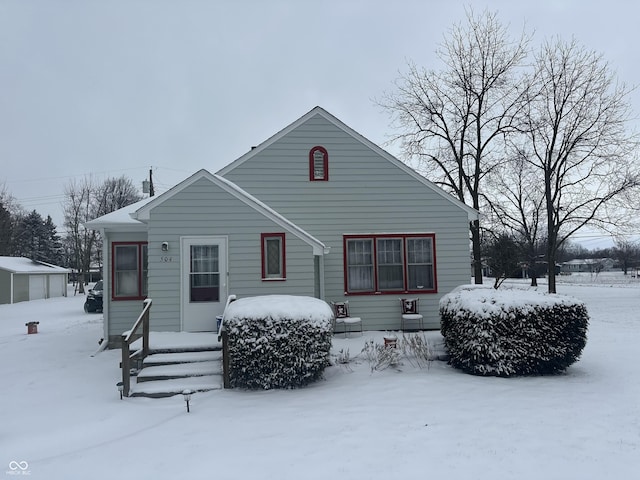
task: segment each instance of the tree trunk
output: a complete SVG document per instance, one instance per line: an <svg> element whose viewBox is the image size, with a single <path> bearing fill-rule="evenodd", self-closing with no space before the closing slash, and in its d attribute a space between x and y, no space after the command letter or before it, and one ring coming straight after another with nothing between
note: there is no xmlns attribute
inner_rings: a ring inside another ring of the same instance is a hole
<svg viewBox="0 0 640 480"><path fill-rule="evenodd" d="M556 245L557 239L557 235L553 232L549 237L549 242L547 248L547 259L548 263L547 267L548 279L548 293L557 293L556 288L556 271L555 267L556 263L556 257L557 249Z"/></svg>
<svg viewBox="0 0 640 480"><path fill-rule="evenodd" d="M473 265L474 284L483 284L482 271L481 244L480 239L480 225L479 220L475 220L472 222L470 222L470 226L472 241Z"/></svg>
<svg viewBox="0 0 640 480"><path fill-rule="evenodd" d="M85 276L83 271L79 271L78 274L78 293L80 294L84 294L85 292L85 287L84 289L85 283Z"/></svg>

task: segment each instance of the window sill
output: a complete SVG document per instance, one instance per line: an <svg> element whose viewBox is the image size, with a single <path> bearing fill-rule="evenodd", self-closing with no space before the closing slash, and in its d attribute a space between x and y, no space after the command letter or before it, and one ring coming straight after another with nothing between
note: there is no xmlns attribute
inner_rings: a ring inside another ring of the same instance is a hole
<svg viewBox="0 0 640 480"><path fill-rule="evenodd" d="M347 296L366 296L389 295L397 295L420 294L434 294L438 293L437 289L431 289L427 290L426 289L422 290L409 290L399 291L367 292L345 292L344 294Z"/></svg>
<svg viewBox="0 0 640 480"><path fill-rule="evenodd" d="M116 302L119 301L139 301L144 300L148 297L144 296L133 296L131 297L112 297L111 300Z"/></svg>
<svg viewBox="0 0 640 480"><path fill-rule="evenodd" d="M265 282L282 282L286 281L286 278L262 278L262 281Z"/></svg>

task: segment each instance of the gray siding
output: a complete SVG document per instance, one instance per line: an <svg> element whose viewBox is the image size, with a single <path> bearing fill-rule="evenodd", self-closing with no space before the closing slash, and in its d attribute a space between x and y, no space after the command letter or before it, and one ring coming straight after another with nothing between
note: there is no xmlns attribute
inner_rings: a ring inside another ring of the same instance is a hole
<svg viewBox="0 0 640 480"><path fill-rule="evenodd" d="M227 171L224 176L240 186L331 247L331 253L325 257L325 274L326 296L327 301L344 299L343 234L382 233L435 233L438 293L418 295L421 299L421 308L429 327L439 328L438 302L441 296L460 284L470 282L470 264L467 213L411 176L323 117L317 115L244 162ZM400 322L398 295L348 296L353 313L363 318L365 328L374 329L399 328ZM327 148L329 156L329 182L309 182L308 152L315 144Z"/></svg>
<svg viewBox="0 0 640 480"><path fill-rule="evenodd" d="M107 237L108 241L105 242L103 269L104 282L103 299L103 315L108 326L108 330L107 334L111 345L117 340L118 342L122 333L130 329L142 311L143 305L141 300L112 300L111 287L111 246L113 242L142 242L147 241L146 232L135 232L133 233L107 233Z"/></svg>
<svg viewBox="0 0 640 480"><path fill-rule="evenodd" d="M14 274L13 287L14 287L13 302L14 303L25 301L29 301L29 276L21 274Z"/></svg>
<svg viewBox="0 0 640 480"><path fill-rule="evenodd" d="M153 329L157 331L171 331L180 330L180 306L181 286L180 263L180 238L184 236L227 236L228 253L228 292L240 296L250 296L268 294L314 295L314 279L313 256L311 247L287 231L285 236L286 252L286 281L261 281L261 233L285 232L282 228L253 209L204 178L195 182L151 211L148 236L149 240L149 296L153 299L152 316ZM169 242L169 252L161 252L161 242ZM172 262L161 262L161 256L172 257Z"/></svg>
<svg viewBox="0 0 640 480"><path fill-rule="evenodd" d="M0 270L0 304L7 304L11 303L11 273L5 270Z"/></svg>
<svg viewBox="0 0 640 480"><path fill-rule="evenodd" d="M0 270L0 304L16 303L29 300L29 278L31 274L25 273L13 274L13 300L11 297L11 272L4 270ZM45 277L45 298L62 296L66 296L67 273L53 274L47 274L37 273L36 275ZM62 278L63 290L54 289L55 282L51 278L58 277Z"/></svg>

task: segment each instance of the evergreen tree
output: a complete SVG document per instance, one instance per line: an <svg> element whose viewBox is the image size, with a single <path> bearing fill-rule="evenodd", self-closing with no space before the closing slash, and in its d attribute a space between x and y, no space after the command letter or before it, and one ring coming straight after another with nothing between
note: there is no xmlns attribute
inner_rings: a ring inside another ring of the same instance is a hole
<svg viewBox="0 0 640 480"><path fill-rule="evenodd" d="M489 240L485 245L486 262L491 269L495 278L494 283L494 288L498 288L508 276L515 272L519 267L519 263L521 252L517 243L512 237L507 234L502 233Z"/></svg>
<svg viewBox="0 0 640 480"><path fill-rule="evenodd" d="M32 212L18 219L14 239L14 255L27 257L36 260L43 260L45 256L44 245L46 243L47 235L42 217L35 209Z"/></svg>
<svg viewBox="0 0 640 480"><path fill-rule="evenodd" d="M53 222L51 216L48 216L43 226L45 236L43 240L42 250L43 254L43 261L56 265L63 265L63 249L60 237L57 233L57 227Z"/></svg>
<svg viewBox="0 0 640 480"><path fill-rule="evenodd" d="M9 211L5 208L4 203L0 201L0 256L8 256L11 254L12 248L11 242L13 230L13 223L11 215Z"/></svg>

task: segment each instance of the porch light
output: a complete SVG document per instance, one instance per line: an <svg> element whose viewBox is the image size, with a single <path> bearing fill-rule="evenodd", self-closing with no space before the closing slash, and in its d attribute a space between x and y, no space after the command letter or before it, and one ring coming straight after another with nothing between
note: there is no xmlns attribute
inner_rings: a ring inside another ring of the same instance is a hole
<svg viewBox="0 0 640 480"><path fill-rule="evenodd" d="M187 389L182 392L184 399L186 403L187 412L190 412L190 403L191 396L193 392L190 390Z"/></svg>
<svg viewBox="0 0 640 480"><path fill-rule="evenodd" d="M123 399L123 395L124 387L123 382L118 382L117 385L117 386L120 396L121 401Z"/></svg>

